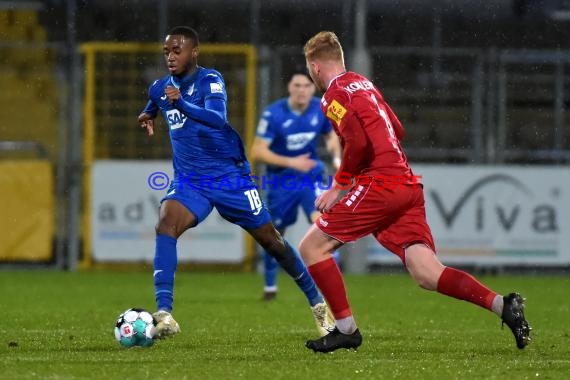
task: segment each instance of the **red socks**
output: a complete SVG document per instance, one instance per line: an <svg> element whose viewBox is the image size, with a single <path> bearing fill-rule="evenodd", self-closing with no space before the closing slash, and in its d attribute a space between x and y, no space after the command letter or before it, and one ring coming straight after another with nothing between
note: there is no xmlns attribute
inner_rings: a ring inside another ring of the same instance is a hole
<svg viewBox="0 0 570 380"><path fill-rule="evenodd" d="M329 259L319 262L308 267L308 270L327 302L336 320L338 320L352 315L342 275L334 259L330 257Z"/></svg>
<svg viewBox="0 0 570 380"><path fill-rule="evenodd" d="M337 320L351 316L352 312L347 298L347 294L342 276L336 263L332 257L328 259L312 265L307 268L328 303L332 312ZM471 302L484 308L490 310L496 293L487 288L468 273L452 268L446 266L439 279L437 289L438 292L454 298Z"/></svg>
<svg viewBox="0 0 570 380"><path fill-rule="evenodd" d="M492 303L496 295L497 294L486 287L469 274L465 272L452 268L446 267L442 273L438 281L437 290L438 292L455 298L473 303L489 310L491 310Z"/></svg>

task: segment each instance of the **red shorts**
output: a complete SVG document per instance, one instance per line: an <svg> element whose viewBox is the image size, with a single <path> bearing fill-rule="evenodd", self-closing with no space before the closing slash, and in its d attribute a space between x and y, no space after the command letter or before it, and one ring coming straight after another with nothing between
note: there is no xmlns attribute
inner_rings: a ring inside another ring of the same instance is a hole
<svg viewBox="0 0 570 380"><path fill-rule="evenodd" d="M400 257L405 264L405 248L416 243L424 243L435 252L435 247L429 226L426 221L423 188L419 185L401 185L394 188L376 188L370 184L357 185L344 197L328 211L323 214L316 222L317 227L326 234L343 243L354 241L371 233L386 248Z"/></svg>

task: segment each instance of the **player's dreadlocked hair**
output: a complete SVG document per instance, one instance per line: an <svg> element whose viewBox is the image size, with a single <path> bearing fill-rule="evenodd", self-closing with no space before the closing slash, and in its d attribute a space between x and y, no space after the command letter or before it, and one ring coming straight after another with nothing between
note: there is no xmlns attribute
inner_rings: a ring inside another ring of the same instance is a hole
<svg viewBox="0 0 570 380"><path fill-rule="evenodd" d="M312 37L305 45L303 50L306 58L309 60L316 59L332 60L344 62L343 50L338 38L334 32L326 31L321 31Z"/></svg>
<svg viewBox="0 0 570 380"><path fill-rule="evenodd" d="M198 33L193 28L185 26L177 26L173 28L168 32L168 35L181 35L194 41L195 45L199 45L199 40Z"/></svg>

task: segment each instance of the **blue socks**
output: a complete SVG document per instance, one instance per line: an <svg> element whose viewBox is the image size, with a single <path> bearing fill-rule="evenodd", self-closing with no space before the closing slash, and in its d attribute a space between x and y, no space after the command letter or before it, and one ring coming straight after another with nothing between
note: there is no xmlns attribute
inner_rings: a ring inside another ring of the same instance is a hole
<svg viewBox="0 0 570 380"><path fill-rule="evenodd" d="M154 262L154 279L155 295L157 306L157 310L163 310L171 312L173 307L173 293L174 279L177 263L177 248L176 250L177 239L168 235L158 234L156 237L156 244Z"/></svg>
<svg viewBox="0 0 570 380"><path fill-rule="evenodd" d="M279 268L277 261L268 253L265 250L263 254L264 266L264 274L265 288L275 288L277 281L276 281Z"/></svg>
<svg viewBox="0 0 570 380"><path fill-rule="evenodd" d="M264 279L265 289L276 289L277 285L277 275L279 270L279 266L275 258L270 255L267 251L263 252L264 275ZM341 267L340 256L340 252L337 250L335 250L332 255L340 269Z"/></svg>
<svg viewBox="0 0 570 380"><path fill-rule="evenodd" d="M294 279L298 286L304 293L311 306L313 306L324 301L323 297L317 288L314 282L302 260L299 254L292 248L286 240L285 244L288 251L287 256L276 260L286 272Z"/></svg>
<svg viewBox="0 0 570 380"><path fill-rule="evenodd" d="M173 292L174 280L177 263L177 239L159 233L156 237L156 244L154 262L154 278L155 296L158 310L172 311L173 305ZM299 254L285 241L287 251L287 255L283 258L277 260L280 266L294 279L298 286L304 293L310 305L313 306L324 301L323 297L317 288L312 278L309 274ZM271 279L266 277L266 285L270 281L276 282L277 267L275 264L275 269ZM268 258L272 259L274 258L267 253Z"/></svg>

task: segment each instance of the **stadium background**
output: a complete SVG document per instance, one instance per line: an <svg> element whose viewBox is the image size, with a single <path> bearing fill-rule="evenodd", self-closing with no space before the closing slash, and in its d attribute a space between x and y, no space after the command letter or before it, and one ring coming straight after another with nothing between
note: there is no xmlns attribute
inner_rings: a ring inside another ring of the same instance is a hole
<svg viewBox="0 0 570 380"><path fill-rule="evenodd" d="M570 258L563 248L569 244L570 136L567 126L570 4L562 0L449 1L372 1L278 0L124 1L0 1L0 103L4 111L0 124L0 198L2 203L0 267L53 267L71 270L122 263L138 266L148 264L153 252L152 238L159 192L148 188L149 173L169 170L170 146L162 123L152 140L139 131L135 119L145 102L147 85L164 72L159 43L170 26L184 24L198 29L203 45L200 64L220 69L227 82L230 120L249 145L261 108L285 93L285 79L304 62L300 51L305 40L320 29L336 30L345 46L349 68L366 73L379 86L408 130L404 145L413 164L426 183L428 217L442 248L444 261L486 270L521 269L544 270L569 268ZM181 249L182 261L194 268L226 268L252 270L257 260L252 245L239 230L214 217L206 224L186 236ZM347 248L352 253L345 256L347 271L358 273L397 264L366 240ZM295 242L307 225L301 225L290 233ZM464 208L457 206L464 195Z"/></svg>

